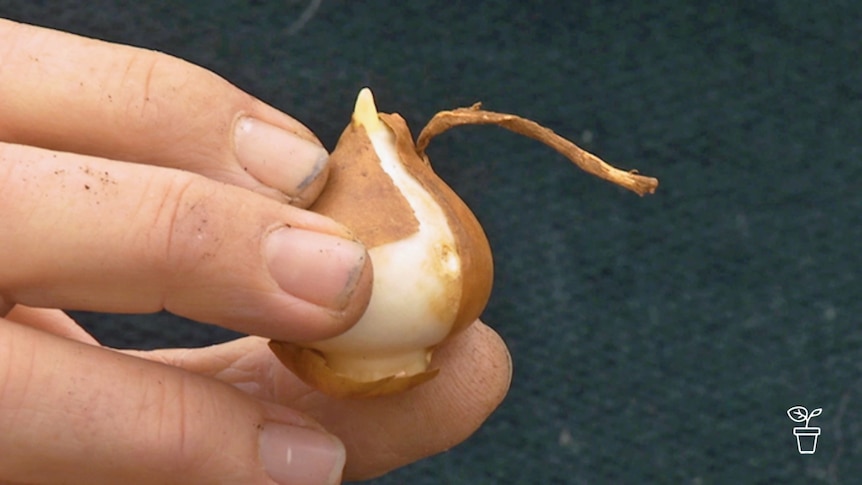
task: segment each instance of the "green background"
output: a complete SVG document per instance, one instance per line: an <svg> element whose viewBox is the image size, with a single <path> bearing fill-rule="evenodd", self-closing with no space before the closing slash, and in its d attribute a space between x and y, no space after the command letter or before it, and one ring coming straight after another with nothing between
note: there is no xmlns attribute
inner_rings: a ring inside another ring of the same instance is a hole
<svg viewBox="0 0 862 485"><path fill-rule="evenodd" d="M483 101L488 109L517 113L543 123L614 164L660 178L658 193L643 199L584 174L546 147L496 128L467 127L436 139L429 150L436 169L466 200L485 226L496 257L495 290L484 317L510 345L515 367L511 394L484 427L463 445L372 482L376 484L591 483L853 483L862 473L862 328L859 321L862 217L862 2L750 1L746 2L622 1L349 2L326 0L298 33L288 28L308 4L304 1L268 2L34 2L0 0L0 16L164 51L211 69L252 94L306 122L331 149L348 119L356 92L371 85L381 110L401 112L416 132L436 111ZM107 345L142 347L203 345L233 337L232 333L167 316L75 315ZM797 404L824 410L810 425L823 428L815 455L799 456L786 409Z"/></svg>

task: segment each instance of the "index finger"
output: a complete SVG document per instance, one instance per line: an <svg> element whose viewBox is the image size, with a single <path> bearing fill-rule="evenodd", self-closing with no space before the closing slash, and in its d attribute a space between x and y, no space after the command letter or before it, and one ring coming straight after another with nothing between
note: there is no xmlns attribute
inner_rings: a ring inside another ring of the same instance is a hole
<svg viewBox="0 0 862 485"><path fill-rule="evenodd" d="M310 205L322 189L327 176L328 154L316 137L301 123L245 93L212 72L163 53L110 43L0 19L0 137L1 141L126 161L171 167L195 172L217 180L247 188L301 207Z"/></svg>

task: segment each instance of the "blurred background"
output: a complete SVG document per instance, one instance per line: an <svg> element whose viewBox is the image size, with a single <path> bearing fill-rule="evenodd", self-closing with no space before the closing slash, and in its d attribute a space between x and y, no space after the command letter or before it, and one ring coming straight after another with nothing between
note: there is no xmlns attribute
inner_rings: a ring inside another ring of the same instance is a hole
<svg viewBox="0 0 862 485"><path fill-rule="evenodd" d="M112 41L164 51L211 69L243 89L305 122L331 149L349 118L355 95L362 86L373 87L380 110L401 112L416 133L435 112L482 101L487 109L516 113L543 123L614 164L660 178L657 194L641 198L580 172L549 148L494 127L465 127L435 139L429 151L437 171L468 202L486 229L496 258L495 292L483 317L505 338L514 358L514 380L507 400L475 435L459 447L370 482L374 484L613 483L825 483L853 483L862 473L862 280L862 254L862 3L778 1L719 2L655 1L453 1L353 2L339 1L107 2L2 0L0 16ZM122 347L200 346L233 338L233 333L166 315L74 314L105 344ZM815 455L799 455L787 409L797 404L824 410L811 424L822 429Z"/></svg>

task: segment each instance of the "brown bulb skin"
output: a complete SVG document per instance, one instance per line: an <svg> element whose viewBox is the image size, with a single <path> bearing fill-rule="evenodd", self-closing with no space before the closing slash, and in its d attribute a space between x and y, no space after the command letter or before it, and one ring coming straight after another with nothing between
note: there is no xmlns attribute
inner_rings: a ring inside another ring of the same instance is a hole
<svg viewBox="0 0 862 485"><path fill-rule="evenodd" d="M364 127L354 121L346 127L330 157L330 171L326 187L310 209L344 224L368 249L407 237L416 232L419 224L413 211L391 179L382 169L380 160ZM448 185L434 173L427 158L419 155L407 124L400 115L380 113L379 118L394 134L395 146L403 166L436 202L449 222L460 262L460 297L455 301L439 302L441 313L450 313L451 306L458 305L447 339L476 320L487 305L493 280L493 264L489 243L478 221L466 205ZM373 397L405 391L435 377L437 369L405 375L395 375L368 382L358 381L334 372L327 364L325 356L320 351L295 343L271 342L270 347L277 357L307 384L329 395L345 398ZM433 350L446 339L427 349L429 358Z"/></svg>
<svg viewBox="0 0 862 485"><path fill-rule="evenodd" d="M435 173L427 156L420 156L405 120L399 114L380 114L380 118L395 134L397 148L407 169L435 199L446 214L455 238L461 260L462 284L462 295L452 334L461 330L479 318L490 297L493 280L493 262L491 249L483 229L473 213L458 195L441 179Z"/></svg>

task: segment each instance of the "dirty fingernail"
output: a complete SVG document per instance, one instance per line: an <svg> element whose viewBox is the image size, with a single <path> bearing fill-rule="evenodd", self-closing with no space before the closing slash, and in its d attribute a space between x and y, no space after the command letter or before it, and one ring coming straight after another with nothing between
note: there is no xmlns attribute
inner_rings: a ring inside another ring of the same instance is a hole
<svg viewBox="0 0 862 485"><path fill-rule="evenodd" d="M265 251L270 272L275 280L285 292L312 303L336 310L343 310L348 304L365 266L367 258L366 250L361 244L334 236L301 229L285 227L272 232L267 238Z"/></svg>
<svg viewBox="0 0 862 485"><path fill-rule="evenodd" d="M319 145L273 125L250 117L246 117L239 120L236 125L235 138L236 155L245 170L262 183L279 190L291 197L297 197L321 175L326 167L329 157L328 152Z"/></svg>

